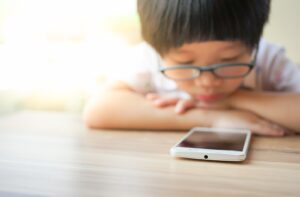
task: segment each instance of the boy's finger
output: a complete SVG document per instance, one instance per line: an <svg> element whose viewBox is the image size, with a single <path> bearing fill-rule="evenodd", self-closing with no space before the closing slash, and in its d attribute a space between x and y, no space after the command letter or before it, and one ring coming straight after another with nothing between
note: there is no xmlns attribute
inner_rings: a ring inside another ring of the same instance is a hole
<svg viewBox="0 0 300 197"><path fill-rule="evenodd" d="M175 108L175 112L178 114L182 114L188 110L189 109L195 106L194 102L193 102L190 100L179 100L181 101L177 102L177 104Z"/></svg>
<svg viewBox="0 0 300 197"><path fill-rule="evenodd" d="M262 120L258 122L260 123L255 124L253 130L255 130L255 133L261 134L262 135L278 137L281 137L285 135L285 130L280 127L279 127L274 124L264 120Z"/></svg>
<svg viewBox="0 0 300 197"><path fill-rule="evenodd" d="M159 95L155 93L147 93L146 95L146 99L150 100L154 100L160 98L160 95Z"/></svg>
<svg viewBox="0 0 300 197"><path fill-rule="evenodd" d="M158 107L165 107L171 105L175 105L179 100L179 98L173 97L171 98L161 98L154 100L154 105Z"/></svg>
<svg viewBox="0 0 300 197"><path fill-rule="evenodd" d="M279 125L275 124L271 125L274 126L272 127L278 130L282 130L284 133L284 135L294 135L295 133L295 132L288 129Z"/></svg>
<svg viewBox="0 0 300 197"><path fill-rule="evenodd" d="M296 135L296 132L288 129L285 129L285 135Z"/></svg>

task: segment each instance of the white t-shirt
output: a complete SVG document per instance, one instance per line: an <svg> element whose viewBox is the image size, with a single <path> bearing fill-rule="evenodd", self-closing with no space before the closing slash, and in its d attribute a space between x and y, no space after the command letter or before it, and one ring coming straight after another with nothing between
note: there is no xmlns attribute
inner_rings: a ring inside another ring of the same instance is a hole
<svg viewBox="0 0 300 197"><path fill-rule="evenodd" d="M245 77L243 86L256 91L277 91L300 92L300 71L299 67L285 56L285 52L283 48L277 45L269 43L262 38L259 45L259 49L256 64L253 70ZM163 95L170 94L183 97L188 97L188 95L178 89L175 82L163 76L159 70L159 55L151 46L144 42L143 42L133 48L130 52L127 59L122 62L122 68L119 72L114 74L113 80L119 80L123 81L133 88L136 91L143 94L151 92L155 92Z"/></svg>

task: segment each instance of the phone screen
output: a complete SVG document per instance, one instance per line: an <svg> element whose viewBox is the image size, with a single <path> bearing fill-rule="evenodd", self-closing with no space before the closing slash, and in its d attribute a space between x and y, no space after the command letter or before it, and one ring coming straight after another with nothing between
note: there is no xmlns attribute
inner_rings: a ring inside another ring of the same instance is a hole
<svg viewBox="0 0 300 197"><path fill-rule="evenodd" d="M178 147L197 148L209 149L224 150L242 151L244 146L244 145L247 135L246 133L221 132L202 131L198 132L196 131L194 132L193 132L186 138L180 143L179 142Z"/></svg>

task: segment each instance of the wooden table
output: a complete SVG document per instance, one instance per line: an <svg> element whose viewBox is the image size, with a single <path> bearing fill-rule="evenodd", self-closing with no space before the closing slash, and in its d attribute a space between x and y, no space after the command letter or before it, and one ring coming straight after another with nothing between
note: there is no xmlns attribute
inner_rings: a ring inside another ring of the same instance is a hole
<svg viewBox="0 0 300 197"><path fill-rule="evenodd" d="M0 117L0 196L95 196L247 196L300 196L300 136L293 136L281 138L254 137L250 149L249 157L245 162L237 163L216 162L174 159L169 154L170 147L182 137L185 132L171 131L137 131L115 130L89 130L83 126L80 115L54 112L43 112L21 111Z"/></svg>

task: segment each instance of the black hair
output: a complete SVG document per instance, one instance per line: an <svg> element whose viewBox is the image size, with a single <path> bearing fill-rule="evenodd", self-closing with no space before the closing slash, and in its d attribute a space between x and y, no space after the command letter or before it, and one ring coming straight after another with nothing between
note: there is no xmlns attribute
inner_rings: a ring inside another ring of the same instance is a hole
<svg viewBox="0 0 300 197"><path fill-rule="evenodd" d="M151 45L160 55L167 53L170 49L179 47L186 43L216 40L223 41L240 41L252 50L258 43L262 34L264 26L268 20L270 9L270 0L137 0L137 6L141 24L141 31L143 39Z"/></svg>

